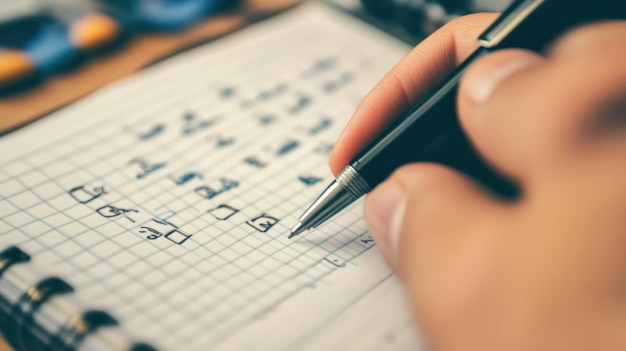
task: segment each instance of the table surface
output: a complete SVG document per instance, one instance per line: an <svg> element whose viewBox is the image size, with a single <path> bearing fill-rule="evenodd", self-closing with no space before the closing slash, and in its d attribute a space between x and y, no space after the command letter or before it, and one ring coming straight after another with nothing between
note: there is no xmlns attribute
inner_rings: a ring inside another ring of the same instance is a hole
<svg viewBox="0 0 626 351"><path fill-rule="evenodd" d="M220 36L230 32L246 24L265 17L294 5L301 0L245 0L239 8L201 22L184 31L173 33L163 33L141 34L119 50L95 59L71 72L59 75L27 91L0 100L0 135L72 102L113 81L128 75L161 59L184 49Z"/></svg>

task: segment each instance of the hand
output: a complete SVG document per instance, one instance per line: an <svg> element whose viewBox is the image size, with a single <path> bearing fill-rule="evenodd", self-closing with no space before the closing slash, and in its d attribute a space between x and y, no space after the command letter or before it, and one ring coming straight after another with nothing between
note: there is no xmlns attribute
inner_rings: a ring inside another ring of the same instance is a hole
<svg viewBox="0 0 626 351"><path fill-rule="evenodd" d="M488 55L474 64L463 78L458 99L462 126L481 155L498 170L518 182L523 195L513 203L501 200L464 175L438 164L414 164L399 169L366 198L365 218L385 257L407 288L408 296L427 343L434 350L577 350L626 349L626 140L626 22L605 22L575 29L555 42L543 56L521 50L507 50ZM430 85L468 48L452 35L471 22L484 27L485 17L471 17L458 20L415 50L386 77L362 103L338 144L330 162L336 173L363 144L356 141L358 135L370 136L424 90L420 82ZM428 55L426 50L435 47L448 49Z"/></svg>

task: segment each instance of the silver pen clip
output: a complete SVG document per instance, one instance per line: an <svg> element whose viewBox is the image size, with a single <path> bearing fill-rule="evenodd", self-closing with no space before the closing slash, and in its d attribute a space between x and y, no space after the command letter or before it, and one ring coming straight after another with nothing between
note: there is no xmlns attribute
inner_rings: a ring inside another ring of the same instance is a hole
<svg viewBox="0 0 626 351"><path fill-rule="evenodd" d="M479 37L478 41L481 46L487 48L491 48L498 45L523 21L538 8L548 0L520 0L518 6L512 6L502 15Z"/></svg>

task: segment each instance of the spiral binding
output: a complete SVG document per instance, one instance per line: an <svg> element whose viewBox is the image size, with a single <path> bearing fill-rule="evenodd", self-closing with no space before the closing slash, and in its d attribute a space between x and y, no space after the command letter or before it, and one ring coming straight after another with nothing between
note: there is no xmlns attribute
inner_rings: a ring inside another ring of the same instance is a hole
<svg viewBox="0 0 626 351"><path fill-rule="evenodd" d="M52 296L66 294L73 292L73 288L63 280L57 277L49 277L33 285L24 292L16 303L12 306L11 314L12 324L7 326L7 335L9 342L21 350L44 350L46 341L45 332L39 328L37 324L33 322L34 315L44 303L45 304Z"/></svg>
<svg viewBox="0 0 626 351"><path fill-rule="evenodd" d="M117 321L111 315L106 312L98 310L92 310L73 316L68 322L52 339L50 343L53 350L63 351L68 350L73 350L77 349L85 337L89 334L102 327L110 327L119 325Z"/></svg>
<svg viewBox="0 0 626 351"><path fill-rule="evenodd" d="M26 262L30 261L30 256L28 255L18 248L14 246L11 246L0 253L0 279L5 271L9 269L12 265Z"/></svg>
<svg viewBox="0 0 626 351"><path fill-rule="evenodd" d="M13 265L30 261L30 256L28 255L18 248L14 246L11 246L0 253L0 280L4 273ZM0 331L5 331L9 322L9 313L0 313ZM8 312L11 308L0 295L0 312L4 310Z"/></svg>
<svg viewBox="0 0 626 351"><path fill-rule="evenodd" d="M70 318L66 325L54 334L37 324L35 317L37 311L53 297L73 293L75 289L61 278L52 276L44 279L34 284L21 294L16 303L12 304L0 295L0 313L0 328L6 340L19 351L73 351L78 349L85 338L90 334L103 327L113 327L119 325L118 321L105 311L91 310L77 314ZM30 261L30 256L17 247L12 246L0 252L0 280L12 266ZM157 351L152 346L142 343L137 343L130 346L129 351Z"/></svg>

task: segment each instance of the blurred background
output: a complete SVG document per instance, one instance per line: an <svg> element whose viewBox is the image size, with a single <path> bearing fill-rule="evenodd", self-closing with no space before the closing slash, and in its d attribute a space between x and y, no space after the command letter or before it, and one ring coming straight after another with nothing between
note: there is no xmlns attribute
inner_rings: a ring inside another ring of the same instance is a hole
<svg viewBox="0 0 626 351"><path fill-rule="evenodd" d="M174 33L182 31L205 19L245 5L242 0L18 0L0 0L0 94L9 95L56 75L69 71L101 55L105 55L125 45L131 45L134 37L153 32ZM467 13L483 11L499 11L512 0L327 0L413 44L451 19Z"/></svg>
<svg viewBox="0 0 626 351"><path fill-rule="evenodd" d="M513 2L513 0L328 0L328 2L336 4L369 22L398 37L411 44L416 44L429 34L449 21L456 17L471 13L482 12L500 12Z"/></svg>
<svg viewBox="0 0 626 351"><path fill-rule="evenodd" d="M455 17L469 13L487 11L500 11L514 0L0 0L0 136L131 73L183 50L226 34L253 22L261 20L305 1L321 1L341 9L392 34L410 44L416 44L427 35Z"/></svg>

